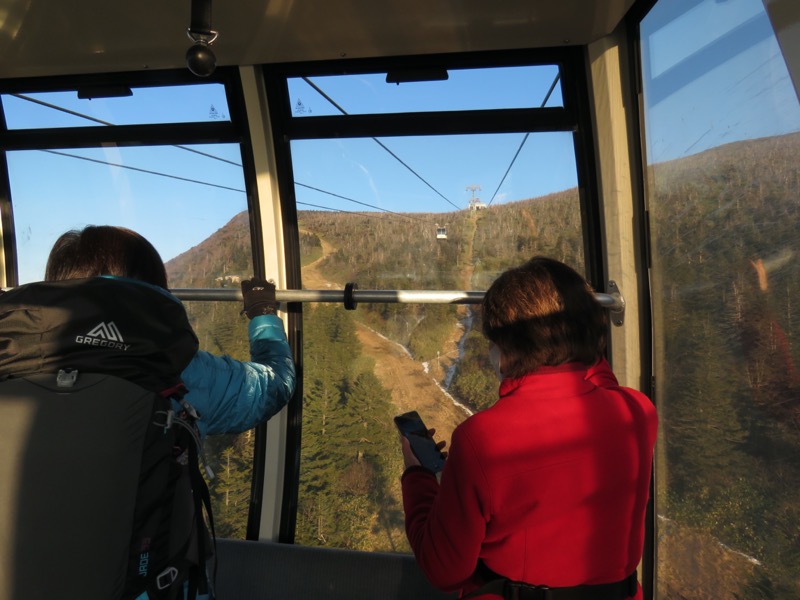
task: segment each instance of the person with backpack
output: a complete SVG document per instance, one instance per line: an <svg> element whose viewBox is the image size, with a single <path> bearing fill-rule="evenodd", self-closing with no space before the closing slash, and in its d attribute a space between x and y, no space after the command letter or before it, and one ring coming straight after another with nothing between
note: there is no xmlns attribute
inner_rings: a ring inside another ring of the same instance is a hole
<svg viewBox="0 0 800 600"><path fill-rule="evenodd" d="M276 314L275 285L267 281L252 279L241 282L244 301L244 312L250 320L249 329L251 361L244 362L198 350L180 376L188 391L185 399L200 415L197 425L201 435L244 432L269 419L288 403L294 391L295 369L282 321ZM139 234L126 228L111 226L87 226L83 230L66 232L55 242L48 259L45 272L45 281L57 281L103 276L121 277L135 280L167 290L168 284L166 270L159 254L149 241Z"/></svg>
<svg viewBox="0 0 800 600"><path fill-rule="evenodd" d="M213 598L213 583L204 564L211 551L204 512L213 531L208 490L199 470L202 438L209 434L242 432L264 422L283 408L295 392L295 369L281 319L276 314L275 285L257 278L242 282L244 312L248 315L251 361L240 361L202 351L181 302L168 292L165 268L155 248L141 235L120 227L91 226L63 234L56 242L48 259L45 281L24 285L0 295L0 472L4 484L0 492L0 599L74 597L134 600Z"/></svg>

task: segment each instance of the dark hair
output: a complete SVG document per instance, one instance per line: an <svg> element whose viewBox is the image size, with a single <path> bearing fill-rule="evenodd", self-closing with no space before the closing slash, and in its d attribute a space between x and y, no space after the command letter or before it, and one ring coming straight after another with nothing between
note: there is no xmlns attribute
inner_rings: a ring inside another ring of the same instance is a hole
<svg viewBox="0 0 800 600"><path fill-rule="evenodd" d="M589 365L597 361L606 349L607 315L595 298L593 290L583 277L567 265L550 258L535 257L523 265L505 271L490 287L483 300L483 333L489 340L497 345L503 355L502 370L505 377L520 377L544 365L553 366L568 362L579 362Z"/></svg>
<svg viewBox="0 0 800 600"><path fill-rule="evenodd" d="M165 268L160 256L151 243L138 233L122 227L110 226L88 226L81 230L72 230L61 235L55 243L48 258L45 273L45 280L50 281L85 278L103 275L111 275L135 279L167 289L167 277Z"/></svg>

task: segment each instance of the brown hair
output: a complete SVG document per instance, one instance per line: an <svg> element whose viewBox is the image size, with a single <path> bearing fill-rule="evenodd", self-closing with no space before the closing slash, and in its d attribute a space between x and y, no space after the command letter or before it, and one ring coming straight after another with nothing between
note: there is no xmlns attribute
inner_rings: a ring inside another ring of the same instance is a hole
<svg viewBox="0 0 800 600"><path fill-rule="evenodd" d="M583 277L570 267L551 258L535 257L522 265L505 271L490 287L483 300L483 333L492 342L496 344L502 353L502 370L505 377L520 377L544 365L553 366L568 362L581 362L588 365L595 363L602 355L606 346L607 318L605 311L595 299L593 290Z"/></svg>
<svg viewBox="0 0 800 600"><path fill-rule="evenodd" d="M50 281L85 278L103 275L109 275L132 278L167 289L167 277L165 268L160 256L151 243L138 233L122 227L110 226L88 226L81 230L72 230L61 235L55 243L48 258L45 273L45 280Z"/></svg>

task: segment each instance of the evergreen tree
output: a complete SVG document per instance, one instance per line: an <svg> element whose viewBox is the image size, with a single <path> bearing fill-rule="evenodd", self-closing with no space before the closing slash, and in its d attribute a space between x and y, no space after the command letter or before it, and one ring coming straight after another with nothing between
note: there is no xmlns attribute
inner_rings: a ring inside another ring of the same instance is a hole
<svg viewBox="0 0 800 600"><path fill-rule="evenodd" d="M355 324L350 314L338 307L319 305L306 312L308 358L305 363L307 388L304 400L304 441L301 460L300 503L296 538L299 543L368 550L395 549L401 544L402 522L396 519L400 506L386 501L394 495L389 491L392 475L397 473L395 434L391 429L392 408L388 391L383 388L371 370L359 371L366 363L357 359L361 352L355 334Z"/></svg>

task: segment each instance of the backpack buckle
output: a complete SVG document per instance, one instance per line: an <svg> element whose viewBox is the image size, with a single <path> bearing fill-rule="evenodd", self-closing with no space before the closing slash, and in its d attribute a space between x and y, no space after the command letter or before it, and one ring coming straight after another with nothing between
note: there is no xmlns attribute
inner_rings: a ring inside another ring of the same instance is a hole
<svg viewBox="0 0 800 600"><path fill-rule="evenodd" d="M78 375L78 371L75 369L60 369L57 374L56 381L57 387L62 388L70 388L74 386L77 380Z"/></svg>
<svg viewBox="0 0 800 600"><path fill-rule="evenodd" d="M156 586L158 590L163 590L169 587L177 578L179 574L178 569L174 567L168 567L157 576L156 581Z"/></svg>

